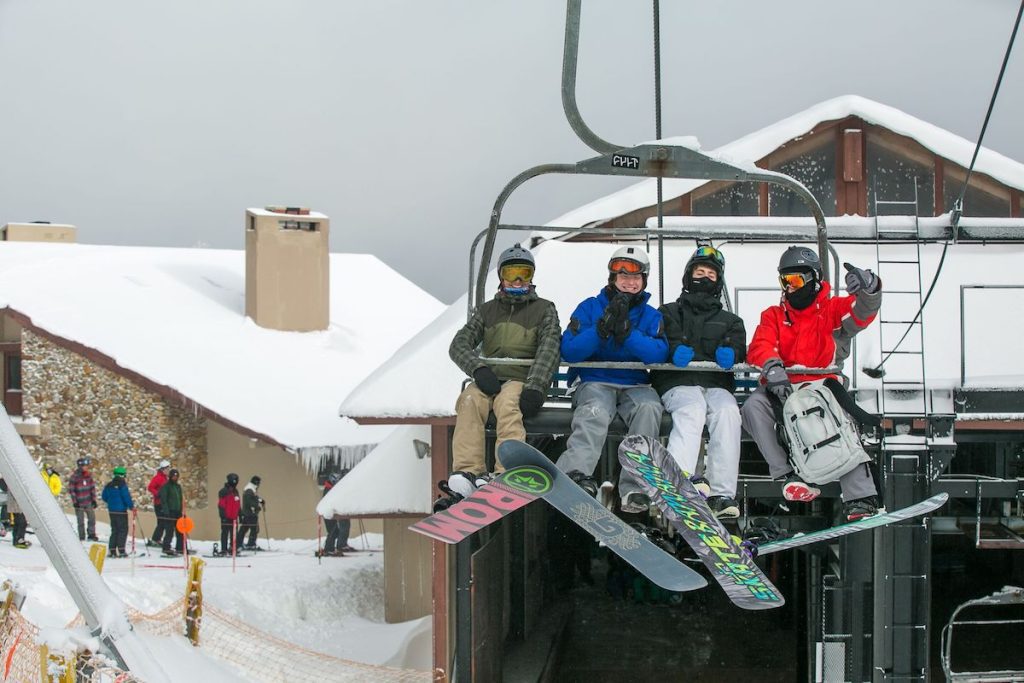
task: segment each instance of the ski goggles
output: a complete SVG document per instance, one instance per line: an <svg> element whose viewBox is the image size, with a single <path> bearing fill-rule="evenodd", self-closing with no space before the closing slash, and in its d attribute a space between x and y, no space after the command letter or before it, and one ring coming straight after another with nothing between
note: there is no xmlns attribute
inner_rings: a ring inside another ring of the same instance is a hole
<svg viewBox="0 0 1024 683"><path fill-rule="evenodd" d="M813 279L813 275L802 273L785 273L779 275L779 281L783 290L790 288L796 290L803 287Z"/></svg>
<svg viewBox="0 0 1024 683"><path fill-rule="evenodd" d="M610 261L608 266L609 272L613 273L632 274L642 274L644 270L643 265L633 259L618 258Z"/></svg>
<svg viewBox="0 0 1024 683"><path fill-rule="evenodd" d="M531 282L535 271L534 266L526 264L509 264L501 267L499 274L502 281L511 282L518 280L525 282Z"/></svg>
<svg viewBox="0 0 1024 683"><path fill-rule="evenodd" d="M691 258L691 260L704 259L711 260L718 264L719 266L724 267L725 263L725 259L723 254L715 248L710 246L702 246L697 249Z"/></svg>

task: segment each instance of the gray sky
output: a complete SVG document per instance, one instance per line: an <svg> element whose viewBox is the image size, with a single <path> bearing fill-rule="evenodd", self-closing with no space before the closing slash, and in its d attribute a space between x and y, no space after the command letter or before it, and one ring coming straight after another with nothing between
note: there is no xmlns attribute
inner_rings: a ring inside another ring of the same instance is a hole
<svg viewBox="0 0 1024 683"><path fill-rule="evenodd" d="M332 218L332 251L371 252L446 302L465 292L469 243L486 225L496 195L513 176L537 163L574 162L594 155L572 133L561 110L560 83L565 6L560 0L343 1L193 0L0 0L0 222L42 220L77 224L81 243L242 248L244 208L272 204L306 205ZM709 150L833 96L852 93L879 100L972 140L976 140L1018 7L1016 0L890 0L697 3L662 1L663 134L697 136ZM587 124L606 140L629 145L654 138L652 3L584 0L577 98ZM541 223L621 186L619 180L574 178L535 178L510 198L504 222ZM984 143L992 149L1024 162L1024 45L1016 45Z"/></svg>

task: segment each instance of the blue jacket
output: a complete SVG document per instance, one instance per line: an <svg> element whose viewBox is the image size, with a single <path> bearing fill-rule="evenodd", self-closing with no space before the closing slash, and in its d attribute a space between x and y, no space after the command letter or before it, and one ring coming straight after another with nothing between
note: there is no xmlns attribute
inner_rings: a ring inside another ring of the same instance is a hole
<svg viewBox="0 0 1024 683"><path fill-rule="evenodd" d="M123 478L116 477L107 484L106 484L102 492L102 500L107 504L109 512L126 512L127 510L134 509L134 505L129 488Z"/></svg>
<svg viewBox="0 0 1024 683"><path fill-rule="evenodd" d="M632 329L622 345L611 338L602 341L597 332L597 324L609 303L606 287L597 296L589 298L580 303L572 314L569 326L563 334L561 348L563 358L566 362L601 361L621 361L642 362L647 364L667 362L668 346L661 313L647 303L651 293L641 292L641 302L630 308L629 317ZM568 381L571 386L577 376L583 382L604 382L625 385L640 385L649 383L648 371L600 368L570 369Z"/></svg>

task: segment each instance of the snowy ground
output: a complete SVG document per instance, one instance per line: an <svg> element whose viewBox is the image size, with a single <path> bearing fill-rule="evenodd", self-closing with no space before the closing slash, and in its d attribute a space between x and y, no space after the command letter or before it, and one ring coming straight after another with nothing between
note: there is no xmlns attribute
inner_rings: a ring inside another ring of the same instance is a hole
<svg viewBox="0 0 1024 683"><path fill-rule="evenodd" d="M366 663L421 670L430 670L430 617L397 624L383 623L383 571L382 538L378 533L352 537L350 544L361 551L342 558L314 558L315 540L269 540L271 550L238 558L233 569L231 558L207 558L203 584L205 603L260 631L302 647L331 656ZM11 579L27 597L21 613L44 631L40 634L51 642L76 636L88 637L84 629L70 634L66 628L79 612L38 543L25 550L13 548L10 534L0 540L0 580ZM107 559L102 575L114 592L135 609L151 615L182 599L185 581L184 560L160 557L158 549L145 549L140 538L136 549L149 554L129 559ZM188 676L200 676L200 680L237 681L265 680L219 659L210 649L192 647L183 636L146 636L147 643L167 665L172 680L186 680ZM211 542L198 542L199 554L210 554ZM100 537L106 538L107 528L101 524L97 526ZM89 543L83 543L83 552L88 552Z"/></svg>

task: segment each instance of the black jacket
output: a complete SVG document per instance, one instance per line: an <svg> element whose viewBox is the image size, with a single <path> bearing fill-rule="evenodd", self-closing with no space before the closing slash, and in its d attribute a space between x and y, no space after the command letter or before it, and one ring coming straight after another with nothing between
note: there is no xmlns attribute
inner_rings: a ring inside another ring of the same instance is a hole
<svg viewBox="0 0 1024 683"><path fill-rule="evenodd" d="M684 344L694 349L693 361L715 361L715 354L718 347L727 346L735 349L735 363L745 362L746 353L746 335L742 319L733 313L723 310L721 300L714 295L683 292L677 301L664 304L659 309L665 322L665 332L669 342L669 363L677 347ZM723 388L731 392L735 391L735 376L729 372L669 371L653 371L651 377L653 386L661 396L675 386L695 386Z"/></svg>

